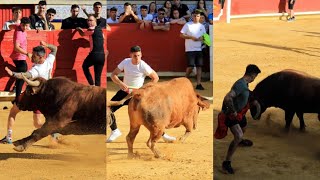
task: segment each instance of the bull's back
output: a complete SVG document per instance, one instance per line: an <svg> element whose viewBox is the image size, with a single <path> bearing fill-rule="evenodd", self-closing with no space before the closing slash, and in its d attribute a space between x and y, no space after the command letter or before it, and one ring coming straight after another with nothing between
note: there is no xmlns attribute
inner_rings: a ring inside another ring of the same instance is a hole
<svg viewBox="0 0 320 180"><path fill-rule="evenodd" d="M290 109L300 110L306 112L320 112L320 104L318 103L320 100L320 79L299 71L291 70L285 70L273 74L268 77L259 83L254 91L256 93L263 97L264 101L269 101L271 105L272 105L285 109L291 108Z"/></svg>
<svg viewBox="0 0 320 180"><path fill-rule="evenodd" d="M194 108L197 104L197 99L192 85L190 81L186 78L176 78L169 81L161 82L158 83L148 84L140 90L135 92L131 101L129 105L132 110L136 107L137 111L142 114L142 118L146 121L152 121L156 119L160 119L165 120L167 125L170 121L183 120L184 116L190 108Z"/></svg>

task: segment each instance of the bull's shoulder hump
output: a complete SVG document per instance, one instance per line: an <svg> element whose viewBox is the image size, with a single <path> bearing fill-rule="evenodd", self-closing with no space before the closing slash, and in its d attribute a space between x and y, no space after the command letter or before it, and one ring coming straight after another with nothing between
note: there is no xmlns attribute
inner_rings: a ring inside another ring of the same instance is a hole
<svg viewBox="0 0 320 180"><path fill-rule="evenodd" d="M303 77L307 77L314 78L318 79L318 78L302 71L300 71L292 69L286 69L284 70L279 72L279 73L291 75L294 75Z"/></svg>

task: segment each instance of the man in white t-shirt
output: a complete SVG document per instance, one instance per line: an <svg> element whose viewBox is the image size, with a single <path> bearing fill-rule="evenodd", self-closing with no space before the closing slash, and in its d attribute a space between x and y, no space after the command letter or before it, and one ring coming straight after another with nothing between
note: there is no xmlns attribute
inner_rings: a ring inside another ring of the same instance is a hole
<svg viewBox="0 0 320 180"><path fill-rule="evenodd" d="M19 73L11 71L8 67L5 67L5 69L10 76L20 79L23 79L23 75L29 79L34 78L41 77L47 80L51 78L51 74L53 67L57 50L57 47L53 45L45 43L44 41L41 41L39 46L33 48L32 57L31 59L34 64L30 70L24 73ZM12 130L16 115L20 112L20 111L16 104L19 102L15 102L9 113L7 129L8 131L6 137L4 137L1 141L1 143L6 143L11 144L12 142ZM33 117L34 121L34 125L36 129L41 127L43 123L41 120L41 112L39 111L34 111ZM51 51L47 58L45 58L45 48L43 47L46 47L51 50Z"/></svg>
<svg viewBox="0 0 320 180"><path fill-rule="evenodd" d="M152 82L158 82L159 78L156 72L145 62L140 58L142 57L141 48L138 46L133 46L130 50L130 57L123 60L112 73L111 76L112 81L118 85L121 88L111 100L112 101L120 101L124 99L129 93L130 89L137 89L143 86L144 81L146 76L150 77ZM106 142L112 142L122 134L117 127L116 119L112 112L111 119L112 117L112 123L110 127L112 131L109 137ZM171 142L177 139L168 135L164 133L162 137L166 142ZM128 105L130 98L123 103L125 104L118 106L113 106L110 108L113 113L124 105ZM117 75L124 71L124 77L122 82Z"/></svg>
<svg viewBox="0 0 320 180"><path fill-rule="evenodd" d="M8 21L4 23L2 30L11 30L13 27L11 29L10 25L16 24L20 24L21 21L20 21L22 17L22 11L21 7L13 7L12 10L13 19Z"/></svg>
<svg viewBox="0 0 320 180"><path fill-rule="evenodd" d="M197 71L196 75L197 79L197 84L196 89L200 90L204 90L203 86L201 84L201 78L203 62L202 47L203 36L206 32L205 28L200 22L201 12L197 10L195 10L193 14L193 21L191 22L186 23L183 27L180 32L181 32L180 37L184 39L185 39L185 49L188 62L188 66L186 70L186 76L188 77L192 71L193 67L196 66Z"/></svg>

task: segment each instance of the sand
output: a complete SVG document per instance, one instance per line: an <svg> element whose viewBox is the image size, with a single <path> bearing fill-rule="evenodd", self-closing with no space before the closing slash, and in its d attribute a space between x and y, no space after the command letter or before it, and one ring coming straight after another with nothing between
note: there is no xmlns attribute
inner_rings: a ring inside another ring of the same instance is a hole
<svg viewBox="0 0 320 180"><path fill-rule="evenodd" d="M250 89L253 90L256 84L269 75L275 72L285 69L294 69L306 72L316 77L320 77L319 65L320 65L320 47L319 42L320 38L319 23L320 16L297 16L295 22L289 23L285 21L281 21L278 17L244 19L232 20L231 24L221 23L216 24L214 30L214 86L214 127L216 127L217 119L217 115L221 108L223 98L230 89L234 82L242 76L247 65L252 63L259 66L262 72L252 84L250 84ZM253 140L255 146L248 148L238 148L233 158L232 164L235 171L235 175L226 175L221 172L221 164L225 157L228 146L233 137L229 130L227 137L221 140L215 140L214 147L214 175L215 179L306 179L319 179L320 175L320 146L317 140L320 136L320 123L317 118L317 114L305 114L306 132L304 133L299 132L299 122L296 115L293 120L293 124L289 133L284 133L284 111L276 108L269 108L262 116L261 121L254 121L247 113L248 127L244 137Z"/></svg>
<svg viewBox="0 0 320 180"><path fill-rule="evenodd" d="M4 180L7 179L59 179L105 179L106 175L105 154L105 135L88 135L78 136L70 135L61 137L62 139L62 144L52 144L49 137L47 137L37 142L24 152L17 152L13 150L13 144L0 144L0 179ZM34 129L33 125L32 112L20 112L17 116L15 125L13 131L14 141L30 135ZM1 120L0 127L0 133L2 139L6 134L6 124L9 110L3 110L4 105L11 109L11 102L0 102L0 116Z"/></svg>
<svg viewBox="0 0 320 180"><path fill-rule="evenodd" d="M149 137L149 132L145 127L141 127L134 143L134 152L138 152L141 158L135 159L127 159L127 146L125 138L129 131L129 120L127 112L127 106L124 106L115 113L117 120L118 127L122 132L122 136L118 138L115 142L107 144L107 179L213 179L213 147L212 130L213 126L212 121L212 107L205 111L200 112L198 120L198 129L193 131L184 143L166 143L161 139L157 144L157 146L160 151L166 157L158 159L154 158L150 149L145 145ZM186 128L182 127L166 130L166 132L170 135L178 137L184 134ZM206 89L207 90L198 92L205 96L212 96L212 82L208 81L203 84ZM114 84L108 82L108 90L107 92L108 100L111 99L118 89ZM110 128L108 128L108 135L110 132Z"/></svg>

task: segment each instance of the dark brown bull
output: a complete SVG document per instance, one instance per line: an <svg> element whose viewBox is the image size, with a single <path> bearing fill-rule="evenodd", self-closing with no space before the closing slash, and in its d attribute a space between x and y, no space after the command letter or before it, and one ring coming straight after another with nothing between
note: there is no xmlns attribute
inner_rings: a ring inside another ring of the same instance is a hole
<svg viewBox="0 0 320 180"><path fill-rule="evenodd" d="M20 110L26 110L30 111L39 109L42 112L46 120L42 127L36 130L29 136L23 139L13 142L16 151L24 151L35 142L53 133L70 134L106 134L106 90L107 89L95 86L88 86L74 82L65 78L59 77L48 80L42 78L38 78L32 81L25 79L28 85L26 91L17 104Z"/></svg>
<svg viewBox="0 0 320 180"><path fill-rule="evenodd" d="M184 135L179 139L183 141L188 137L192 130L196 128L198 114L201 108L204 109L209 108L209 103L202 101L203 99L195 92L191 83L187 78L177 78L169 81L156 83L149 83L137 90L133 92L133 96L129 103L128 108L130 123L130 131L126 138L128 147L128 158L134 158L133 149L133 143L141 125L144 125L150 132L150 136L147 145L153 152L156 158L160 157L159 151L156 150L155 145L163 133L165 128L174 128L182 125L187 129Z"/></svg>
<svg viewBox="0 0 320 180"><path fill-rule="evenodd" d="M320 113L320 79L309 75L305 73L293 70L284 70L273 74L269 76L260 82L255 88L252 93L252 100L257 100L258 102L257 106L250 107L251 114L255 119L259 119L261 115L267 108L272 107L277 107L282 109L285 111L286 129L289 130L294 114L296 113L300 121L300 130L305 131L305 125L303 117L303 113Z"/></svg>

